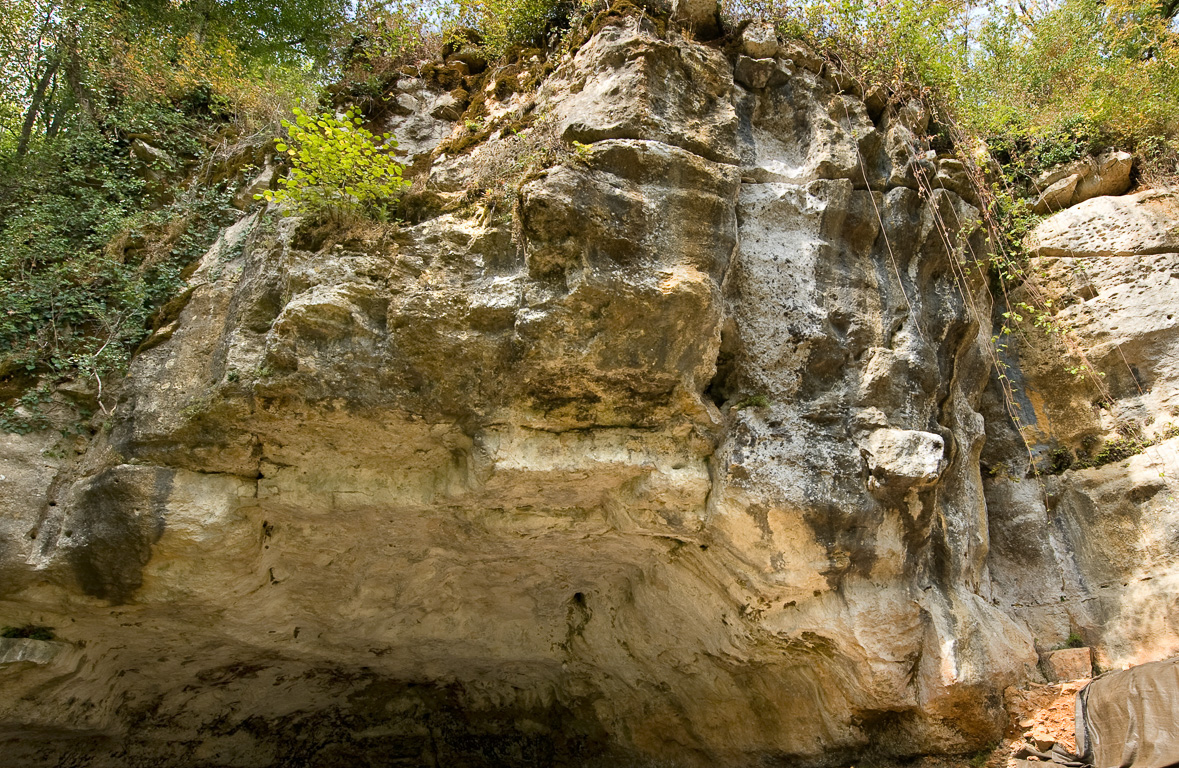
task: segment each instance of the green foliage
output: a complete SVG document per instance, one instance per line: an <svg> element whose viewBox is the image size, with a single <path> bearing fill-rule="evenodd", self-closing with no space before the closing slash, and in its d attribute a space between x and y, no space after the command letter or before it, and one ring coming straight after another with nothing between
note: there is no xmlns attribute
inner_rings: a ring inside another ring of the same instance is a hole
<svg viewBox="0 0 1179 768"><path fill-rule="evenodd" d="M31 639L45 641L51 641L55 639L54 629L51 627L29 624L19 627L13 627L7 626L0 629L0 637L7 639Z"/></svg>
<svg viewBox="0 0 1179 768"><path fill-rule="evenodd" d="M1147 148L1153 157L1173 157L1179 146L1179 34L1161 5L1143 0L1067 0L1038 7L988 0L980 4L953 0L896 0L885 4L860 0L810 0L796 4L773 0L725 0L730 19L752 16L771 20L782 34L809 42L865 84L885 84L897 91L927 95L943 120L994 145L998 154L1021 163L1026 174L1078 156L1103 143Z"/></svg>
<svg viewBox="0 0 1179 768"><path fill-rule="evenodd" d="M572 143L573 156L575 160L583 164L588 164L592 155L592 146L575 140Z"/></svg>
<svg viewBox="0 0 1179 768"><path fill-rule="evenodd" d="M1071 464L1071 468L1078 469L1093 468L1124 460L1144 452L1148 449L1164 441L1179 436L1179 425L1168 424L1166 428L1153 438L1143 436L1137 429L1122 430L1127 433L1104 442L1098 452L1090 457L1079 459Z"/></svg>
<svg viewBox="0 0 1179 768"><path fill-rule="evenodd" d="M418 2L414 0L359 0L352 22L345 31L351 35L351 40L342 52L345 76L354 71L353 78L363 72L382 74L403 63L411 63L412 58L427 59L436 53L440 39L440 30L457 16L457 8L448 0L435 0L431 2Z"/></svg>
<svg viewBox="0 0 1179 768"><path fill-rule="evenodd" d="M388 206L408 183L402 177L403 166L396 161L390 151L397 146L387 133L379 138L362 127L363 119L351 110L341 117L328 113L311 116L296 108L294 122L282 121L288 133L287 141L277 143L276 150L288 156L291 166L289 176L280 180L280 190L268 190L261 196L270 202L288 203L299 212L330 218L338 218L367 213L383 219L388 217Z"/></svg>
<svg viewBox="0 0 1179 768"><path fill-rule="evenodd" d="M181 270L209 246L219 228L230 221L229 189L201 188L162 207L139 173L143 170L124 148L113 144L93 127L53 141L33 155L0 167L6 193L0 199L0 380L83 377L96 383L123 370L132 351L146 333L149 317L182 285ZM44 426L34 388L0 408L0 428L15 432ZM178 153L193 146L176 121L163 122L176 130L167 146Z"/></svg>
<svg viewBox="0 0 1179 768"><path fill-rule="evenodd" d="M757 394L748 396L740 400L732 406L733 410L742 410L746 408L766 408L770 406L770 402L767 396L763 394Z"/></svg>
<svg viewBox="0 0 1179 768"><path fill-rule="evenodd" d="M479 47L493 57L501 57L511 46L524 45L543 45L549 33L567 28L569 17L576 8L584 3L579 0L457 0L459 23L480 31L482 41Z"/></svg>

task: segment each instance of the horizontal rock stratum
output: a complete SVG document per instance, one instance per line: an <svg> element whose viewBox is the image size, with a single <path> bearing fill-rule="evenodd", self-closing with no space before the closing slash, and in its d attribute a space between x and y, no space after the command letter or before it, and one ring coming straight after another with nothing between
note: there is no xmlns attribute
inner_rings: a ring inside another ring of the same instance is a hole
<svg viewBox="0 0 1179 768"><path fill-rule="evenodd" d="M1049 451L1115 435L1083 383L1060 372L1061 353L1046 336L1009 351L1031 453L1020 440L990 360L992 321L984 279L963 264L986 251L960 162L930 154L920 104L872 110L826 75L811 53L751 33L737 83L738 58L641 18L616 18L561 63L529 103L518 94L492 106L492 116L533 109L545 117L523 133L586 145L523 183L512 215L485 207L427 211L419 223L329 239L272 211L244 215L198 265L179 309L141 348L108 429L74 453L48 433L0 437L0 613L6 623L53 626L53 647L28 639L1 663L0 744L6 765L157 766L720 766L833 764L870 750L897 755L978 750L1002 733L1004 688L1038 675L1036 654L1080 630L1105 666L1174 650L1173 557L1173 450L1166 441L1120 465L1028 475ZM1136 262L1150 280L1099 265L1073 314L1107 300L1077 331L1098 364L1114 372L1119 350L1137 373L1109 375L1107 408L1157 418L1174 406L1173 253ZM405 75L389 120L426 188L455 196L522 139L504 131L465 155L439 145L462 131L436 83ZM1046 264L1063 292L1075 272Z"/></svg>

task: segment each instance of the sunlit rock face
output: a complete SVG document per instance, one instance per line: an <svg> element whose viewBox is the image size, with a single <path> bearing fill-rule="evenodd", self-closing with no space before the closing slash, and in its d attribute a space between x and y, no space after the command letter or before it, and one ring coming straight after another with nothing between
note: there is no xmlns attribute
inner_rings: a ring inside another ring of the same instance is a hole
<svg viewBox="0 0 1179 768"><path fill-rule="evenodd" d="M375 226L324 242L289 217L245 215L199 263L182 309L147 341L133 363L109 428L76 454L41 434L0 440L0 609L5 624L53 625L58 640L0 650L0 746L14 765L339 766L379 765L514 766L832 764L868 749L897 754L978 749L1001 733L1003 688L1036 674L1036 648L1073 615L1105 627L1109 657L1150 652L1142 628L1165 641L1170 620L1149 608L1169 559L1143 565L1171 479L1150 480L1145 453L1130 478L1106 468L1052 477L1042 498L1023 476L1028 454L988 384L991 319L984 286L960 266L983 249L958 164L927 159L921 135L928 118L916 104L883 115L837 87L805 51L761 37L741 59L638 19L617 19L563 61L540 88L535 107L561 139L586 145L522 183L512 216L469 207L389 231ZM507 137L455 158L430 155L456 125L424 80L406 79L393 118L421 174L456 180ZM1140 406L1153 414L1170 404L1171 351L1154 301L1140 302L1139 368L1160 381ZM1153 588L1114 588L1094 604L1080 595L1137 567L1158 577ZM1095 536L1126 550L1113 562ZM1109 267L1109 290L1131 278ZM979 470L1017 459L1007 475ZM1114 519L1103 505L1127 491ZM1109 313L1139 311L1110 297Z"/></svg>
<svg viewBox="0 0 1179 768"><path fill-rule="evenodd" d="M1008 351L1008 374L1015 386L1017 417L1028 447L1020 439L1013 419L1001 416L997 386L987 400L986 494L992 541L991 572L1001 607L1027 625L1041 647L1054 647L1074 633L1095 649L1099 667L1109 670L1179 654L1179 608L1174 599L1179 552L1179 429L1179 322L1176 318L1179 295L1179 207L1173 190L1152 190L1119 197L1098 197L1049 217L1034 230L1029 243L1040 255L1030 262L1046 297L1053 302L1052 321L1067 333L1024 333L1014 337ZM1041 474L1029 477L1029 466L1038 468ZM1024 289L1013 298L1026 300Z"/></svg>

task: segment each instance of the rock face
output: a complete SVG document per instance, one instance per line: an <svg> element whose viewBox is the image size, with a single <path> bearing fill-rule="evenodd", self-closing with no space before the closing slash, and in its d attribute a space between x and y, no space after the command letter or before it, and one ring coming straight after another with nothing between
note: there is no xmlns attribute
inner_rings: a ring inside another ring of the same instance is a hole
<svg viewBox="0 0 1179 768"><path fill-rule="evenodd" d="M1086 537L1136 523L1165 504L1167 485L1102 469L1050 478L1073 526L1056 529L1029 481L982 477L983 447L1018 456L1009 422L987 393L990 316L980 311L985 285L960 269L966 254L981 252L976 209L954 189L962 167L927 155L919 104L884 115L808 67L805 53L750 35L745 48L759 75L734 79L741 62L640 19L616 19L557 68L539 94L556 134L588 146L523 183L513 218L468 208L390 232L375 228L330 242L274 212L244 216L200 262L181 311L136 356L110 427L89 445L63 452L48 435L6 436L1 443L0 609L6 623L52 625L64 647L30 662L1 663L0 744L12 765L347 766L370 764L471 766L832 764L868 748L896 754L979 749L1002 731L1004 688L1038 673L1035 643L1088 603L1073 593L1045 620L1063 557L1076 584L1106 584L1140 563L1145 539L1115 563ZM392 125L420 168L447 134L439 94L414 80ZM1132 610L1109 642L1143 648ZM461 178L480 151L444 161L446 178ZM1167 349L1163 334L1142 334L1142 361ZM1161 591L1169 560L1141 566ZM1128 492L1113 516L1094 506ZM1136 456L1143 478L1156 458Z"/></svg>
<svg viewBox="0 0 1179 768"><path fill-rule="evenodd" d="M1173 600L1179 543L1176 473L1179 431L1173 428L1179 403L1179 348L1176 344L1175 306L1179 298L1179 243L1173 239L1179 218L1172 191L1158 190L1121 197L1096 198L1048 218L1033 232L1031 244L1040 255L1029 265L1052 304L1052 323L1062 333L1018 333L1008 352L1006 373L1017 392L1017 412L1026 450L1012 420L999 417L997 396L986 403L988 442L983 457L992 546L990 571L1001 607L1022 619L1045 651L1077 633L1093 649L1096 665L1104 670L1164 658L1179 652L1179 613ZM1046 474L1028 477L1029 464ZM1019 291L1012 300L1024 301L1027 292Z"/></svg>

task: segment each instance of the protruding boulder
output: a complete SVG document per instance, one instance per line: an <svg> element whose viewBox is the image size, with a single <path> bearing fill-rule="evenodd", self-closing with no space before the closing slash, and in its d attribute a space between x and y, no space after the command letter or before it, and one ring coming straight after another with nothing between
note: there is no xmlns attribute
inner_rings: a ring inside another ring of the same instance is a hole
<svg viewBox="0 0 1179 768"><path fill-rule="evenodd" d="M1099 196L1120 195L1129 190L1133 158L1129 152L1111 151L1095 157L1089 156L1044 174L1036 180L1036 189L1042 190L1034 205L1035 213L1043 214L1069 207Z"/></svg>
<svg viewBox="0 0 1179 768"><path fill-rule="evenodd" d="M762 59L775 57L778 51L778 42L776 33L771 25L763 23L753 23L744 29L741 36L741 52L752 59Z"/></svg>
<svg viewBox="0 0 1179 768"><path fill-rule="evenodd" d="M1027 244L1031 252L1037 256L1071 257L1086 258L1143 255L1179 252L1179 198L1174 190L1149 190L1140 193L1118 197L1105 196L1091 199L1052 216L1042 222L1030 233Z"/></svg>
<svg viewBox="0 0 1179 768"><path fill-rule="evenodd" d="M1092 660L1090 648L1085 647L1079 648L1069 648L1052 651L1044 656L1044 667L1052 681L1063 681L1087 678L1092 676Z"/></svg>
<svg viewBox="0 0 1179 768"><path fill-rule="evenodd" d="M0 638L0 665L19 663L23 662L38 665L48 664L68 645L64 643L26 638Z"/></svg>
<svg viewBox="0 0 1179 768"><path fill-rule="evenodd" d="M737 82L750 88L757 89L764 88L770 81L772 76L777 68L777 62L771 58L751 58L742 54L738 59L734 72L734 78Z"/></svg>
<svg viewBox="0 0 1179 768"><path fill-rule="evenodd" d="M823 59L806 45L797 41L786 41L779 48L779 55L792 61L800 67L817 74L821 71L823 64Z"/></svg>
<svg viewBox="0 0 1179 768"><path fill-rule="evenodd" d="M932 485L937 481L943 468L944 442L940 436L928 432L885 428L876 430L869 435L863 448L871 474L869 484L874 489L905 489Z"/></svg>

